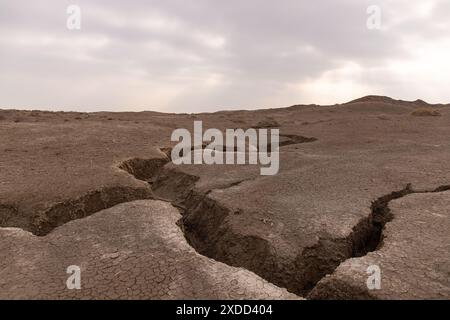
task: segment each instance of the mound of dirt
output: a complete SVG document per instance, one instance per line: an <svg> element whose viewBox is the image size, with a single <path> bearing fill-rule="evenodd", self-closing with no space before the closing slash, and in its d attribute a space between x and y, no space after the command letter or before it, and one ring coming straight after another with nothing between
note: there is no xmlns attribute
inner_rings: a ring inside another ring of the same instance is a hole
<svg viewBox="0 0 450 320"><path fill-rule="evenodd" d="M259 121L254 128L273 128L280 127L280 125L275 119L271 118L266 118L266 119Z"/></svg>
<svg viewBox="0 0 450 320"><path fill-rule="evenodd" d="M420 108L415 110L410 114L413 116L425 117L430 116L441 116L441 114L439 111L439 110L431 108Z"/></svg>

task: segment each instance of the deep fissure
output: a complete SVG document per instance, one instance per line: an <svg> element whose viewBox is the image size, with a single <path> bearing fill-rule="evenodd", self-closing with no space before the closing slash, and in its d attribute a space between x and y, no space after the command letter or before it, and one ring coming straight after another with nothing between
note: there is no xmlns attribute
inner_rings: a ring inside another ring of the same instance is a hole
<svg viewBox="0 0 450 320"><path fill-rule="evenodd" d="M175 168L167 168L170 158L130 159L120 164L119 168L139 179L149 183L149 188L137 188L115 187L95 191L76 199L57 204L34 218L31 222L24 223L23 217L13 218L19 211L13 206L4 204L0 205L0 227L18 227L29 231L38 236L44 236L57 227L69 221L85 217L123 202L146 199L155 199L169 202L180 210L182 217L177 224L182 230L189 244L199 253L206 256L233 266L245 268L254 272L275 285L286 288L293 293L306 296L325 275L330 274L344 261L353 257L360 257L379 249L383 244L383 231L385 224L394 218L389 208L390 201L415 193L430 193L450 190L450 185L444 185L432 190L414 190L411 184L402 189L380 197L372 203L370 215L360 220L348 237L339 239L322 237L315 245L302 250L292 262L281 263L269 242L260 237L235 234L227 224L227 216L242 212L233 212L209 196L211 190L202 193L195 189L195 185L199 178ZM236 186L244 181L240 181L229 184L226 188ZM169 157L170 148L162 150Z"/></svg>
<svg viewBox="0 0 450 320"><path fill-rule="evenodd" d="M265 239L255 236L243 236L235 233L228 227L226 218L230 215L239 213L233 212L209 196L211 190L202 194L195 189L195 183L199 177L192 176L178 169L162 167L160 172L155 176L148 179L152 186L153 191L159 198L170 202L180 209L182 217L178 223L190 245L198 252L203 255L233 266L245 268L254 272L275 285L286 288L291 292L299 295L306 296L322 278L331 273L343 262L350 258L363 256L380 248L383 242L383 231L385 224L393 219L389 206L389 202L413 193L439 192L449 190L450 186L444 186L428 191L415 191L409 183L402 189L380 197L372 203L370 216L360 219L358 224L354 226L349 236L345 238L321 238L314 246L305 248L290 264L280 264L274 251ZM176 191L181 185L185 189L182 195ZM229 184L225 189L237 185L243 181Z"/></svg>

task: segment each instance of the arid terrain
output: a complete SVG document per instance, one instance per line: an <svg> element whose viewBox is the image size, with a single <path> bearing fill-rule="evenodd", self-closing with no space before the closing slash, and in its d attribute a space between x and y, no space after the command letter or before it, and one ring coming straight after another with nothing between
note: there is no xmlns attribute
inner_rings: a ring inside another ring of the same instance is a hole
<svg viewBox="0 0 450 320"><path fill-rule="evenodd" d="M89 113L0 110L0 299L376 299L450 299L450 105L430 105L423 101L407 102L379 96L369 96L348 103L329 106L301 105L277 109L250 111L226 111L206 114L167 114L154 112L124 113ZM194 120L202 120L205 128L247 128L270 127L280 129L280 172L273 176L261 176L258 165L174 165L168 156L175 143L170 141L172 130L179 128L192 128ZM81 290L69 290L66 286L69 265L81 266ZM367 285L367 267L378 265L381 271L381 289L370 290Z"/></svg>

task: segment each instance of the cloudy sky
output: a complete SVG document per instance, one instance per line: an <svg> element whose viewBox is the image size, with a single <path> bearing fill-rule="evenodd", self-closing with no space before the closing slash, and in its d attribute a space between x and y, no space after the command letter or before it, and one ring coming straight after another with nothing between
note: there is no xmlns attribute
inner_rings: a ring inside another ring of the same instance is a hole
<svg viewBox="0 0 450 320"><path fill-rule="evenodd" d="M277 107L308 103L329 104L343 102L369 94L377 94L412 100L419 98L432 102L450 102L450 0L315 0L244 0L69 0L0 0L0 107L7 108L95 111L100 110L152 110L172 112L190 112ZM367 28L367 7L378 4L382 12L381 29L371 30ZM66 11L69 5L78 5L81 10L81 30L69 30L66 25L69 16Z"/></svg>

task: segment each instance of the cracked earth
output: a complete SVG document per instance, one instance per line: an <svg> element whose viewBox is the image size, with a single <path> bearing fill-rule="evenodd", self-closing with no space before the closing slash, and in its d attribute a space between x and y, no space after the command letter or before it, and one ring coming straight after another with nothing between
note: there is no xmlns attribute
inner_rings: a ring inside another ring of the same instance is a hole
<svg viewBox="0 0 450 320"><path fill-rule="evenodd" d="M424 103L399 101L383 97L366 97L347 104L328 106L295 106L288 108L253 111L229 111L210 114L114 113L76 113L0 110L0 298L67 299L450 299L450 148L449 105L434 105L442 116L414 116ZM275 176L259 176L259 166L239 165L173 165L170 161L170 135L175 128L192 128L194 120L202 120L205 128L244 128L269 126L280 128L280 173ZM68 290L66 268L71 265L81 266L82 290ZM378 264L382 273L380 290L369 290L367 286L367 267Z"/></svg>

